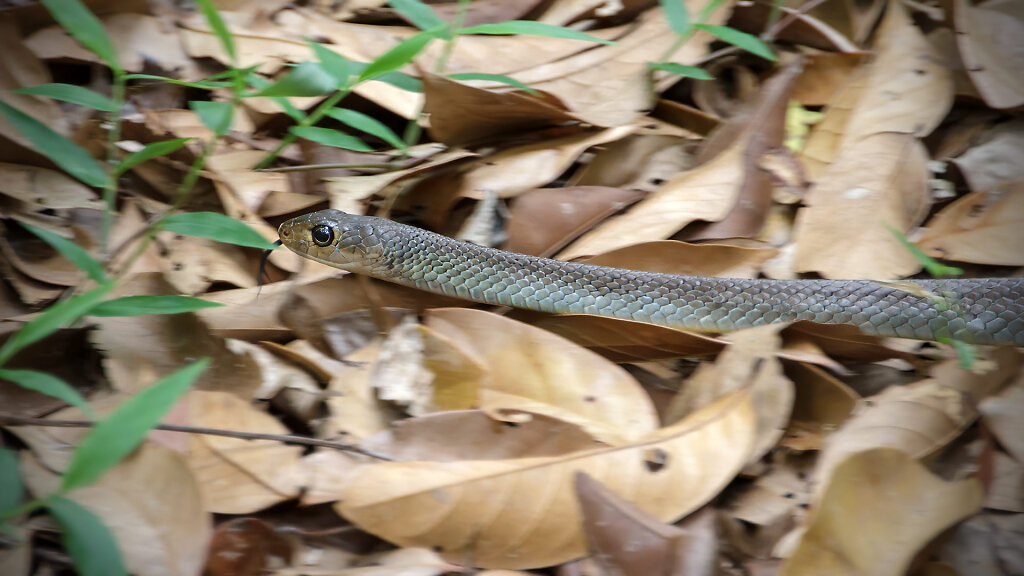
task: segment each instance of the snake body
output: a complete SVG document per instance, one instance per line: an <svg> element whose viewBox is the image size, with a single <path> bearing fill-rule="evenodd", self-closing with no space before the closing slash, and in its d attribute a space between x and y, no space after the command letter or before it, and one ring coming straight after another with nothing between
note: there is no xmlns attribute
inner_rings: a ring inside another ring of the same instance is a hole
<svg viewBox="0 0 1024 576"><path fill-rule="evenodd" d="M335 210L325 210L288 220L278 229L283 245L302 256L331 266L423 290L482 303L553 313L593 314L703 332L725 332L776 322L804 320L822 323L854 325L867 334L928 340L951 338L978 344L1009 343L1024 347L1024 278L998 278L917 280L913 283L933 294L942 295L948 307L928 296L865 280L786 280L704 277L645 272L554 260L493 249L459 241L418 228L375 217L354 215Z"/></svg>

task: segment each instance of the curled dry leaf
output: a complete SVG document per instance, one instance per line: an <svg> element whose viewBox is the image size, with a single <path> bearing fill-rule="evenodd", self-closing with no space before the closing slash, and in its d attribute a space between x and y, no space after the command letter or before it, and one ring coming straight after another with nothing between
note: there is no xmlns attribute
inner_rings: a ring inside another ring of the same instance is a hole
<svg viewBox="0 0 1024 576"><path fill-rule="evenodd" d="M975 134L978 142L969 148L964 153L953 160L972 190L977 192L1006 187L1019 187L1024 179L1024 167L1020 161L1024 151L1024 118L1016 118L1009 121L997 124L980 134Z"/></svg>
<svg viewBox="0 0 1024 576"><path fill-rule="evenodd" d="M746 390L724 398L676 424L658 430L642 440L624 446L590 450L562 456L491 461L433 462L391 462L362 467L353 477L337 510L363 529L402 546L432 546L451 562L471 556L480 567L522 569L557 564L586 553L580 515L572 484L575 473L584 472L662 521L672 522L708 501L733 478L746 460L755 439L756 421L751 395Z"/></svg>
<svg viewBox="0 0 1024 576"><path fill-rule="evenodd" d="M251 513L297 496L306 479L299 461L302 453L302 447L285 445L273 440L245 440L219 436L195 434L190 437L187 458L189 466L195 475L205 504L212 512L231 514ZM235 431L274 434L288 434L289 430L273 417L231 394L223 392L190 391L186 397L186 425Z"/></svg>
<svg viewBox="0 0 1024 576"><path fill-rule="evenodd" d="M1011 0L991 0L981 3L970 2L966 0L954 0L952 9L957 35L957 41L967 73L987 104L996 109L1010 109L1024 105L1024 78L1019 72L1024 66L1024 53L1021 49L1019 40L1024 31L1024 8L1019 1Z"/></svg>
<svg viewBox="0 0 1024 576"><path fill-rule="evenodd" d="M863 150L852 151L850 146L865 137L885 132L923 136L929 134L945 117L953 102L953 80L939 53L915 26L901 3L891 3L877 35L874 59L852 75L827 108L823 119L813 130L804 147L802 160L810 180L820 182L829 180L824 170L839 158L853 154L863 154Z"/></svg>
<svg viewBox="0 0 1024 576"><path fill-rule="evenodd" d="M973 192L956 200L933 217L918 242L918 246L930 256L958 261L984 264L1020 266L1024 265L1024 213L1024 181L1019 181L993 190Z"/></svg>
<svg viewBox="0 0 1024 576"><path fill-rule="evenodd" d="M828 574L838 576L902 576L920 549L947 528L977 511L981 507L983 495L979 483L974 479L948 483L933 475L910 455L893 448L876 448L850 455L838 464L813 507L806 530L792 555L783 564L779 576L796 576Z"/></svg>
<svg viewBox="0 0 1024 576"><path fill-rule="evenodd" d="M877 447L897 448L916 458L921 458L946 445L961 434L977 417L977 403L1002 387L1016 372L1020 364L1020 358L1014 348L993 349L989 370L982 375L960 368L956 360L949 360L940 364L933 370L931 378L906 386L892 386L876 396L866 399L859 410L836 432L827 439L815 476L821 481L828 480L836 466L850 454Z"/></svg>
<svg viewBox="0 0 1024 576"><path fill-rule="evenodd" d="M139 449L89 486L71 492L66 496L96 514L112 532L129 572L141 576L193 576L200 573L206 558L206 549L212 530L212 517L205 507L197 481L179 454L168 448L144 443ZM22 463L26 484L37 497L57 492L61 480L59 476L47 470L25 453Z"/></svg>
<svg viewBox="0 0 1024 576"><path fill-rule="evenodd" d="M472 361L473 371L445 371L447 375L473 376L480 409L499 420L518 421L528 414L542 414L577 425L595 438L614 445L632 442L651 433L658 425L657 416L650 399L632 376L615 364L560 337L535 327L486 312L467 309L451 308L430 310L426 317L426 327L444 338L459 352ZM436 382L437 389L453 386L451 382Z"/></svg>
<svg viewBox="0 0 1024 576"><path fill-rule="evenodd" d="M912 134L880 133L863 138L847 146L840 157L825 169L822 176L805 199L807 206L797 214L795 267L798 272L816 272L827 278L862 278L888 280L910 275L920 270L921 264L889 229L905 232L922 220L930 204L926 149Z"/></svg>

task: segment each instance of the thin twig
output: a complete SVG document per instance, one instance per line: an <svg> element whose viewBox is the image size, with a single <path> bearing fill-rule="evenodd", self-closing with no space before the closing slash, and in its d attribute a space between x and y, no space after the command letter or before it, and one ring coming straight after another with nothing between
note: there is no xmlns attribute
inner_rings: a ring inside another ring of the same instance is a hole
<svg viewBox="0 0 1024 576"><path fill-rule="evenodd" d="M167 431L200 434L250 440L269 440L289 444L321 447L357 453L377 459L391 461L395 459L348 444L292 435L245 432L210 428L165 424L159 424L154 429ZM81 428L92 427L98 423L88 420L65 420L29 417L7 414L0 414L0 424L7 425L24 425L48 427Z"/></svg>

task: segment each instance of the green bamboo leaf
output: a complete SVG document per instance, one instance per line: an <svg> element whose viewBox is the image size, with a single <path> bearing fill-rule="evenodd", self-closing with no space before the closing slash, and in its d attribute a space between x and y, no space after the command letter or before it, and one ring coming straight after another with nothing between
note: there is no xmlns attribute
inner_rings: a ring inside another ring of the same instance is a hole
<svg viewBox="0 0 1024 576"><path fill-rule="evenodd" d="M224 21L221 17L214 4L211 0L195 0L199 6L211 28L220 41L225 51L228 55L232 62L236 62L236 52L232 37Z"/></svg>
<svg viewBox="0 0 1024 576"><path fill-rule="evenodd" d="M193 101L189 103L190 108L195 111L204 125L211 130L218 136L222 136L230 130L233 119L234 108L231 103L227 102L203 101Z"/></svg>
<svg viewBox="0 0 1024 576"><path fill-rule="evenodd" d="M114 283L106 283L96 288L50 306L32 321L23 326L8 339L0 349L0 365L4 365L19 351L25 347L44 338L61 328L68 326L82 317L93 307L113 288Z"/></svg>
<svg viewBox="0 0 1024 576"><path fill-rule="evenodd" d="M407 147L404 141L388 127L376 119L354 110L335 108L327 112L327 115L353 128L380 138L395 148L403 151Z"/></svg>
<svg viewBox="0 0 1024 576"><path fill-rule="evenodd" d="M682 35L688 32L690 27L689 15L684 0L658 0L667 21L675 34Z"/></svg>
<svg viewBox="0 0 1024 576"><path fill-rule="evenodd" d="M107 279L102 265L89 254L85 249L71 241L50 231L27 224L22 222L22 226L47 243L81 270L85 272L94 282L101 283Z"/></svg>
<svg viewBox="0 0 1024 576"><path fill-rule="evenodd" d="M926 270L931 276L939 278L964 275L964 270L956 267L946 265L925 254L917 245L912 242L899 230L886 223L885 226L890 232L903 246Z"/></svg>
<svg viewBox="0 0 1024 576"><path fill-rule="evenodd" d="M40 96L46 97L106 112L113 112L117 110L117 105L110 99L98 93L80 86L60 83L49 83L13 90L12 93Z"/></svg>
<svg viewBox="0 0 1024 576"><path fill-rule="evenodd" d="M151 159L170 154L176 151L185 145L192 138L179 138L169 140L151 143L145 146L141 149L126 156L115 168L115 175L119 176L136 166Z"/></svg>
<svg viewBox="0 0 1024 576"><path fill-rule="evenodd" d="M726 26L721 26L702 24L694 24L695 28L706 31L724 41L756 55L771 61L777 60L768 46L755 36Z"/></svg>
<svg viewBox="0 0 1024 576"><path fill-rule="evenodd" d="M429 42L445 32L447 28L437 28L421 32L404 40L366 66L362 71L359 77L360 82L367 81L397 70L412 61L415 57Z"/></svg>
<svg viewBox="0 0 1024 576"><path fill-rule="evenodd" d="M13 510L20 505L24 495L24 488L20 477L19 462L17 453L7 448L0 448L0 517L4 513Z"/></svg>
<svg viewBox="0 0 1024 576"><path fill-rule="evenodd" d="M476 80L496 82L501 83L515 87L534 95L540 94L528 85L514 78L502 75L495 74L475 73L457 73L455 74L449 74L448 77L455 80Z"/></svg>
<svg viewBox="0 0 1024 576"><path fill-rule="evenodd" d="M293 67L279 80L262 90L248 96L261 97L299 97L318 96L328 94L337 90L339 86L337 79L326 71L318 62L303 62Z"/></svg>
<svg viewBox="0 0 1024 576"><path fill-rule="evenodd" d="M190 82L162 76L149 74L126 74L125 80L153 80L188 87L206 90L212 90L218 88L223 88L232 86L232 82L222 81L215 81L209 78L198 82Z"/></svg>
<svg viewBox="0 0 1024 576"><path fill-rule="evenodd" d="M115 539L109 529L100 518L91 511L72 500L58 495L52 495L46 499L46 507L63 529L63 544L71 558L78 574L82 576L126 576L127 572Z"/></svg>
<svg viewBox="0 0 1024 576"><path fill-rule="evenodd" d="M290 132L299 137L328 146L357 151L368 152L374 152L372 148L357 138L341 131L327 128L317 127L291 127Z"/></svg>
<svg viewBox="0 0 1024 576"><path fill-rule="evenodd" d="M162 315L186 313L202 309L225 306L223 304L186 296L176 295L165 295L159 296L143 295L141 296L128 296L101 302L90 311L90 316L113 317L119 317L149 315Z"/></svg>
<svg viewBox="0 0 1024 576"><path fill-rule="evenodd" d="M342 86L348 83L350 77L353 73L352 63L343 56L319 43L311 42L311 47L318 59L323 70L335 78L338 86Z"/></svg>
<svg viewBox="0 0 1024 576"><path fill-rule="evenodd" d="M584 32L536 21L528 21L516 20L498 23L484 24L461 29L456 32L460 34L508 35L512 34L572 39L610 45L616 44L615 42L602 39Z"/></svg>
<svg viewBox="0 0 1024 576"><path fill-rule="evenodd" d="M169 375L125 401L105 419L95 425L74 452L62 480L62 491L67 492L91 484L135 449L207 367L210 362L207 357Z"/></svg>
<svg viewBox="0 0 1024 576"><path fill-rule="evenodd" d="M96 415L87 402L78 391L58 377L45 373L32 370L12 369L0 369L0 379L5 379L27 389L51 396L79 409L91 419L96 419Z"/></svg>
<svg viewBox="0 0 1024 576"><path fill-rule="evenodd" d="M87 49L101 58L116 74L123 71L118 61L114 47L102 24L88 8L78 0L41 0L51 15L67 32Z"/></svg>
<svg viewBox="0 0 1024 576"><path fill-rule="evenodd" d="M102 187L106 184L108 176L100 164L85 150L73 142L36 119L5 103L0 100L0 111L17 130L35 146L37 150L74 177L91 186Z"/></svg>
<svg viewBox="0 0 1024 576"><path fill-rule="evenodd" d="M307 116L305 112L293 106L287 98L271 97L271 100L281 107L284 112L297 123L301 123ZM245 79L247 84L257 90L263 90L270 86L271 82L260 76L254 72L246 75Z"/></svg>
<svg viewBox="0 0 1024 576"><path fill-rule="evenodd" d="M700 67L692 66L688 66L670 62L660 63L649 62L648 65L651 69L663 71L685 77L695 78L701 80L712 80L715 78Z"/></svg>
<svg viewBox="0 0 1024 576"><path fill-rule="evenodd" d="M264 250L273 250L279 247L264 239L261 235L243 222L220 213L208 212L189 212L169 215L159 223L162 228L169 231L185 235L206 238L225 243L257 248Z"/></svg>
<svg viewBox="0 0 1024 576"><path fill-rule="evenodd" d="M428 30L447 25L445 21L438 17L428 5L424 4L418 0L389 0L389 5L420 30Z"/></svg>

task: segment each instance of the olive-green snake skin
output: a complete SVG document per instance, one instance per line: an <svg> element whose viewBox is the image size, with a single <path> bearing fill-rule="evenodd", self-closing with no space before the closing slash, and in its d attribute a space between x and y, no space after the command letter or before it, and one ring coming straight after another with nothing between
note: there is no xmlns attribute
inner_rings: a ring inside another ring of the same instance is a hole
<svg viewBox="0 0 1024 576"><path fill-rule="evenodd" d="M942 295L950 306L939 306L932 298L866 280L770 280L686 276L628 270L547 259L483 247L380 218L347 214L336 210L325 210L288 220L278 229L282 243L301 256L332 266L427 291L482 303L553 313L583 313L625 319L701 332L723 332L776 322L806 320L823 323L855 325L868 334L929 340L950 337L976 344L1009 343L1024 347L1024 278L917 280L913 282L931 293Z"/></svg>

